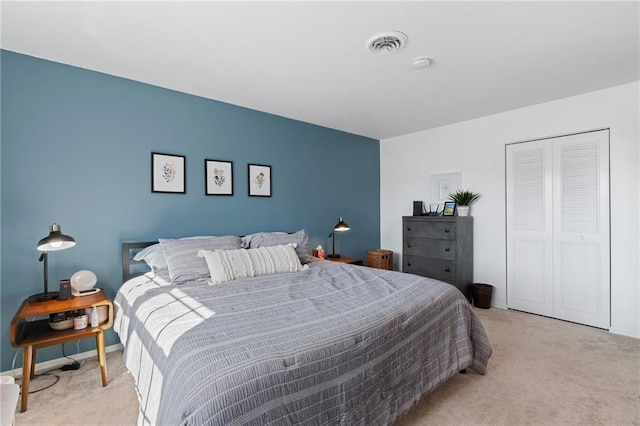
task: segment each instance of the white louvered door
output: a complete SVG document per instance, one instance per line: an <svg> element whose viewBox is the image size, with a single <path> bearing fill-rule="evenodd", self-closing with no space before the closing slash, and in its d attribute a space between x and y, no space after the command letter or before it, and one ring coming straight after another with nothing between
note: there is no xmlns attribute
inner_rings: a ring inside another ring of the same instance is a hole
<svg viewBox="0 0 640 426"><path fill-rule="evenodd" d="M507 270L508 306L512 308L603 328L610 327L609 189L609 130L602 130L563 137L507 146Z"/></svg>
<svg viewBox="0 0 640 426"><path fill-rule="evenodd" d="M552 153L545 140L507 146L507 191L508 197L507 224L508 306L516 309L553 317L553 250L552 201Z"/></svg>
<svg viewBox="0 0 640 426"><path fill-rule="evenodd" d="M603 328L610 328L610 270L609 235L609 131L603 130L553 139L554 175L554 202L553 206L554 228L554 315L559 318Z"/></svg>

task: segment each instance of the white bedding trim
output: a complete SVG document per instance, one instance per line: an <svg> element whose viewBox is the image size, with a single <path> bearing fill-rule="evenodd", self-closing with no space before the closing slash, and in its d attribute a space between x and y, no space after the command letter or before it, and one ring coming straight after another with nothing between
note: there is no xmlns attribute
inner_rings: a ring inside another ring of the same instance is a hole
<svg viewBox="0 0 640 426"><path fill-rule="evenodd" d="M301 264L295 250L296 244L287 244L249 249L225 250L200 250L197 256L205 258L211 277L211 283L215 285L240 278L286 272L299 272L309 267Z"/></svg>

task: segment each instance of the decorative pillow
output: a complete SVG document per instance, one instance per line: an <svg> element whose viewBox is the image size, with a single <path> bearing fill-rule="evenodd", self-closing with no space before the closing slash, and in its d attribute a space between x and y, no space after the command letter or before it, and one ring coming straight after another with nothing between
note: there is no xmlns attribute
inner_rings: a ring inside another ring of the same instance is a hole
<svg viewBox="0 0 640 426"><path fill-rule="evenodd" d="M160 239L159 241L167 262L170 278L172 284L179 284L191 281L203 281L209 278L209 271L207 267L206 261L198 256L199 250L235 249L239 249L241 245L241 241L240 237L234 236L220 236L222 237L201 238L173 240L171 239Z"/></svg>
<svg viewBox="0 0 640 426"><path fill-rule="evenodd" d="M311 260L308 239L308 235L305 229L303 229L293 234L281 233L269 233L265 232L252 234L244 237L241 245L245 248L252 248L267 247L279 245L283 245L293 243L297 244L296 251L301 263L306 264Z"/></svg>
<svg viewBox="0 0 640 426"><path fill-rule="evenodd" d="M168 266L161 245L158 243L147 247L135 254L132 260L139 261L143 261L155 272L166 270L168 270ZM180 238L182 239L190 239L215 238L211 236L195 236L191 237Z"/></svg>
<svg viewBox="0 0 640 426"><path fill-rule="evenodd" d="M302 265L295 251L295 244L288 244L250 249L228 250L200 250L197 255L205 259L209 269L212 283L217 284L241 278L284 272L295 272L307 269L308 265Z"/></svg>

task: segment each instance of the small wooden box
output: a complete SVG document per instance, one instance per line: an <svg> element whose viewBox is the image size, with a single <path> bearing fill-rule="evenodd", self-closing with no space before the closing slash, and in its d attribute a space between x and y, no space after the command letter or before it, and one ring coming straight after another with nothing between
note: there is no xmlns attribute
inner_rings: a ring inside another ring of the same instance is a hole
<svg viewBox="0 0 640 426"><path fill-rule="evenodd" d="M374 249L376 250L369 250L367 253L367 266L380 269L393 270L393 252L389 250Z"/></svg>

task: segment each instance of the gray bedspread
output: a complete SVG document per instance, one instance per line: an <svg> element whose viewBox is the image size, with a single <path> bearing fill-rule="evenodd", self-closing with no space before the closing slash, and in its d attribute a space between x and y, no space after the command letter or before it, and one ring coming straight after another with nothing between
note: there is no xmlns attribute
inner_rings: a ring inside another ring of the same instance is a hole
<svg viewBox="0 0 640 426"><path fill-rule="evenodd" d="M289 424L323 424L368 425L394 423L424 396L464 368L470 367L484 375L491 350L485 331L464 296L451 285L414 275L324 261L314 261L306 271L241 279L216 286L198 285L169 285L150 274L126 282L117 295L115 329L124 345L124 361L135 380L140 403L139 423L168 425Z"/></svg>

